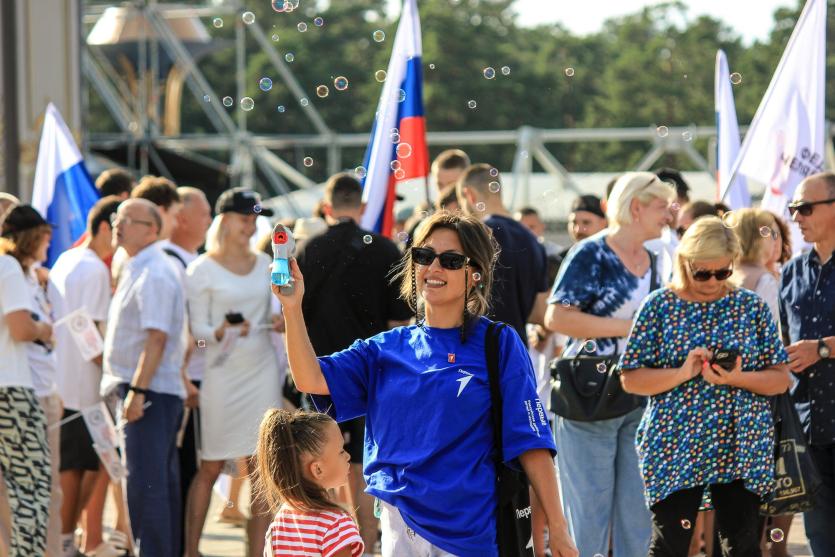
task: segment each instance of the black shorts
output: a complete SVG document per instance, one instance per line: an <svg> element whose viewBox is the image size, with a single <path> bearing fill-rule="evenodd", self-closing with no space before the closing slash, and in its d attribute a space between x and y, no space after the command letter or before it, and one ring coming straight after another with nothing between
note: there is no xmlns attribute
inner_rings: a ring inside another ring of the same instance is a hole
<svg viewBox="0 0 835 557"><path fill-rule="evenodd" d="M342 431L345 442L344 448L350 455L351 464L357 464L361 466L363 463L363 455L365 424L365 419L362 417L339 423L340 430Z"/></svg>
<svg viewBox="0 0 835 557"><path fill-rule="evenodd" d="M78 470L95 471L99 469L99 458L93 447L93 441L83 418L77 410L64 409L63 420L79 413L77 417L63 424L60 431L60 471Z"/></svg>

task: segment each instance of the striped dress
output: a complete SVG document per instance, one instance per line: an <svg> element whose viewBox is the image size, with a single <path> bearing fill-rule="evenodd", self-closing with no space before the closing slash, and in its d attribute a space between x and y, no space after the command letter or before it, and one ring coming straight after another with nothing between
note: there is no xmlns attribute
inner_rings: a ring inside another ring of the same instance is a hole
<svg viewBox="0 0 835 557"><path fill-rule="evenodd" d="M350 515L344 512L323 511L313 512L298 511L286 505L282 505L267 531L264 557L329 557L346 548L350 548L352 557L360 557L364 550L364 545L356 525Z"/></svg>

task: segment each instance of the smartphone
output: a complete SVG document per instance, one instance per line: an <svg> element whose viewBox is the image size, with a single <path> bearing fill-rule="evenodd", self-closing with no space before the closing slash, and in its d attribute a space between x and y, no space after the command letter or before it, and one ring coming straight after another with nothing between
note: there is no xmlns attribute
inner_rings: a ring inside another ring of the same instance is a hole
<svg viewBox="0 0 835 557"><path fill-rule="evenodd" d="M727 371L731 371L735 367L737 358L739 355L739 350L732 348L730 349L716 349L710 362L711 365L716 364Z"/></svg>
<svg viewBox="0 0 835 557"><path fill-rule="evenodd" d="M243 323L244 319L243 315L238 312L230 312L225 315L226 321L230 324L234 325L238 324Z"/></svg>

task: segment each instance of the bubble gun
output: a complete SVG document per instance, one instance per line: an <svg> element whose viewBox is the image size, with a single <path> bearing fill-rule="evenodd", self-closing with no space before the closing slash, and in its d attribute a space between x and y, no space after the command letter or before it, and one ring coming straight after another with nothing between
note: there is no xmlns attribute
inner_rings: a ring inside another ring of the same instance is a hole
<svg viewBox="0 0 835 557"><path fill-rule="evenodd" d="M289 262L295 248L295 242L292 233L283 224L276 224L272 233L272 246L274 255L274 259L272 267L271 280L272 284L279 286L283 294L291 294L293 289L292 281Z"/></svg>

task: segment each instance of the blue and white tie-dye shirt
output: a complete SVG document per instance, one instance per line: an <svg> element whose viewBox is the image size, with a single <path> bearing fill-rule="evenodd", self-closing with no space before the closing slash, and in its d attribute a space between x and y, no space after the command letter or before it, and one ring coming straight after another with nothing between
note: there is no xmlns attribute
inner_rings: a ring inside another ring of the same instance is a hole
<svg viewBox="0 0 835 557"><path fill-rule="evenodd" d="M597 316L624 319L633 319L642 301L650 293L651 269L647 270L644 276L638 277L628 270L619 257L606 242L606 238L611 232L607 229L580 242L571 249L562 265L547 303L576 307L582 312ZM584 353L592 352L596 355L605 356L622 353L626 343L626 337L613 338L599 338L588 344ZM566 352L567 356L576 354L579 348L578 343L585 339L570 339ZM594 350L587 350L590 345Z"/></svg>

